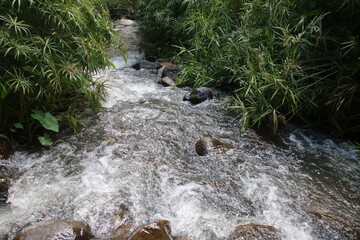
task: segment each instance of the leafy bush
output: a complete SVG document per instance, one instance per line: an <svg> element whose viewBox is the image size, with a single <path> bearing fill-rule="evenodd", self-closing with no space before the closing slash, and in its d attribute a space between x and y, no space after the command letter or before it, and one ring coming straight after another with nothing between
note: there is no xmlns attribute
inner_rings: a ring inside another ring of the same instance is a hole
<svg viewBox="0 0 360 240"><path fill-rule="evenodd" d="M325 129L336 136L358 137L360 129L360 95L359 91L360 55L359 37L360 25L356 18L360 13L360 2L353 0L341 1L337 0L325 1L247 0L194 0L188 2L188 13L182 27L187 30L188 46L180 48L179 55L183 63L182 84L196 86L219 86L230 83L235 89L234 96L228 100L229 107L239 111L242 118L242 127L245 128L249 125L261 126L267 119L272 121L274 132L278 129L278 122L295 118L315 127Z"/></svg>
<svg viewBox="0 0 360 240"><path fill-rule="evenodd" d="M51 113L59 119L68 116L72 119L76 113L87 107L98 108L103 95L103 83L93 80L91 76L93 72L110 64L106 56L106 47L110 42L112 35L111 26L108 21L106 9L101 0L71 0L67 1L37 0L0 0L0 132L8 136L12 134L10 130L18 132L12 135L17 137L21 134L31 138L40 125L31 115L33 110L40 110L46 113ZM24 126L24 130L14 127L14 123Z"/></svg>
<svg viewBox="0 0 360 240"><path fill-rule="evenodd" d="M141 36L141 45L146 54L147 58L158 57L169 57L175 55L175 49L173 45L180 45L185 44L185 41L189 39L186 35L182 24L184 19L185 19L187 6L187 1L181 0L138 0L137 8L139 9L138 17Z"/></svg>
<svg viewBox="0 0 360 240"><path fill-rule="evenodd" d="M137 13L136 8L137 0L105 0L105 2L108 8L110 15L112 19L118 19L122 17L133 18L135 18Z"/></svg>

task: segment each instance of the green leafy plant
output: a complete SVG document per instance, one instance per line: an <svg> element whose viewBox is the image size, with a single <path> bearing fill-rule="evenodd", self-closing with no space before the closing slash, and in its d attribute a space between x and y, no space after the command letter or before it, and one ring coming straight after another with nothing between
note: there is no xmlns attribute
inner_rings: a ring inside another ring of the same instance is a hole
<svg viewBox="0 0 360 240"><path fill-rule="evenodd" d="M18 141L25 142L29 141L40 126L53 127L49 113L56 116L65 115L69 110L74 117L88 107L98 111L104 94L103 83L92 79L92 74L100 69L112 65L107 56L107 48L114 36L106 7L103 1L97 0L42 1L34 0L30 1L20 0L0 0L0 133ZM36 109L43 111L45 115L31 110ZM22 124L22 128L14 126L14 124Z"/></svg>
<svg viewBox="0 0 360 240"><path fill-rule="evenodd" d="M184 12L178 14L164 2L143 8L144 28L151 29L151 25L165 29L165 38L168 42L157 45L160 41L150 37L144 38L155 55L173 44L179 45L177 61L182 65L181 84L197 87L202 86L230 86L234 89L233 96L226 102L231 110L237 111L243 119L242 124L243 129L249 126L261 126L270 121L274 134L277 130L279 123L294 120L308 126L324 130L337 137L358 138L360 130L360 81L360 46L359 42L360 24L356 19L360 12L360 2L353 0L346 1L334 0L329 1L319 0L314 1L258 0L185 0L177 2ZM182 35L174 40L166 36L177 36L178 32Z"/></svg>

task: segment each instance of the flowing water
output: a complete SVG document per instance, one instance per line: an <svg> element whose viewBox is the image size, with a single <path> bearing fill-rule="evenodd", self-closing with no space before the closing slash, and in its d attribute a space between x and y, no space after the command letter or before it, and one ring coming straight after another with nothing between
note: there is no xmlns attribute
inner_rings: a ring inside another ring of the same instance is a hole
<svg viewBox="0 0 360 240"><path fill-rule="evenodd" d="M88 222L98 239L108 239L114 227L115 216L123 204L127 207L135 226L163 218L170 221L173 235L185 235L194 240L224 239L240 224L253 223L271 225L279 229L284 239L356 239L359 230L360 182L359 160L353 150L346 144L290 125L281 133L276 144L265 141L253 131L239 132L239 121L218 108L220 101L215 99L195 106L181 100L187 90L176 88L165 88L156 83L159 76L142 70L138 71L123 67L127 65L118 58L113 58L118 68L108 70L96 76L108 80L109 93L104 104L104 111L85 119L88 128L77 134L62 135L51 148L31 152L18 150L13 156L9 164L20 172L18 179L14 180L10 191L9 204L0 206L0 235L9 232L11 236L24 226L44 219L72 219ZM235 147L214 151L206 156L197 156L194 143L203 136L212 136ZM132 62L141 57L141 51L130 49L134 55L129 57Z"/></svg>

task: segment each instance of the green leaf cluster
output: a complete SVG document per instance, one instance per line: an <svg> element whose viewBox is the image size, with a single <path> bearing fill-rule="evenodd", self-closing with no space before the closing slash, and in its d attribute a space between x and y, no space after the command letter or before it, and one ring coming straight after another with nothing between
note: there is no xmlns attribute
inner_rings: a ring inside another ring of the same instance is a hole
<svg viewBox="0 0 360 240"><path fill-rule="evenodd" d="M242 129L251 126L262 126L266 122L271 122L275 133L280 122L295 120L309 126L327 131L337 137L358 138L360 130L360 23L357 19L360 14L360 3L356 0L206 0L159 1L143 0L141 1L151 5L143 8L143 29L150 27L164 29L166 34L162 35L162 46L158 46L156 38L143 38L152 43L154 48L168 49L173 44L178 45L178 59L182 64L182 72L181 81L183 85L229 87L234 89L232 97L226 102L231 110L238 111L242 119ZM176 3L181 12L176 11L170 5ZM154 53L161 53L161 50L153 49ZM171 36L177 36L174 41Z"/></svg>
<svg viewBox="0 0 360 240"><path fill-rule="evenodd" d="M42 0L0 0L0 132L17 139L21 138L25 141L31 139L40 126L51 127L53 119L48 122L50 114L60 117L66 116L68 111L80 113L84 108L91 107L95 109L100 106L100 102L103 98L103 83L96 81L92 78L93 73L100 69L110 65L107 56L107 46L111 41L113 34L105 4L100 0L70 0L64 1ZM14 135L8 129L13 129L14 123L21 123L24 129L18 129ZM32 112L32 108L46 112L44 117L39 112Z"/></svg>

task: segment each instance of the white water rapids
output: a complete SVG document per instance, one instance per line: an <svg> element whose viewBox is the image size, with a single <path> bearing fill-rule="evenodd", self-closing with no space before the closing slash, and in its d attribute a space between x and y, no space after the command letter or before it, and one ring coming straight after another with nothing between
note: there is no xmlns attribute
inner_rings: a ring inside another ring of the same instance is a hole
<svg viewBox="0 0 360 240"><path fill-rule="evenodd" d="M8 205L0 206L0 235L10 233L10 237L23 227L40 220L55 219L79 220L88 223L97 239L108 239L114 229L114 220L121 204L126 205L134 221L134 227L156 220L165 219L170 221L173 235L185 235L191 240L225 239L239 224L255 223L275 226L280 230L284 239L354 239L353 229L359 226L360 186L359 160L349 145L291 126L279 135L279 145L265 141L251 130L240 134L239 120L227 115L217 107L221 101L216 99L194 106L182 100L186 90L177 88L165 88L157 84L158 75L126 68L120 58L113 58L118 68L108 70L97 76L108 80L109 89L103 112L85 119L88 128L75 135L65 134L58 139L53 147L32 152L17 150L11 159L11 165L19 169L20 175L12 184ZM212 136L235 147L224 151L215 151L206 156L197 156L194 143L203 136ZM131 63L142 56L140 52L129 59Z"/></svg>

